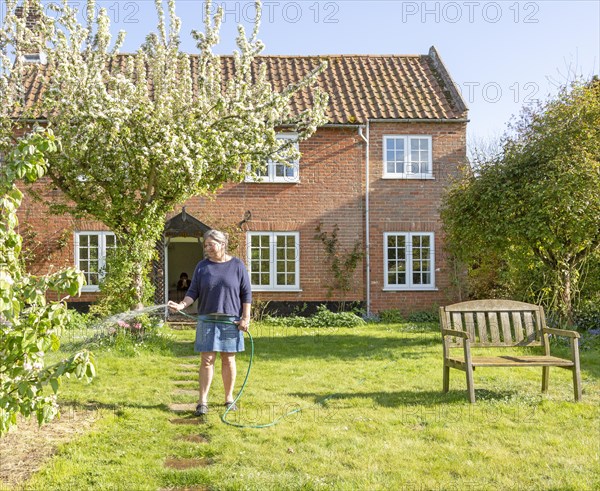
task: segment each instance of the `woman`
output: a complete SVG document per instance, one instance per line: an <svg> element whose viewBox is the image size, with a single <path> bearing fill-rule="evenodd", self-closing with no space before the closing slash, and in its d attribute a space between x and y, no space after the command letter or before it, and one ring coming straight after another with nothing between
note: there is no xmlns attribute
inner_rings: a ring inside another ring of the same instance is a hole
<svg viewBox="0 0 600 491"><path fill-rule="evenodd" d="M199 262L195 269L190 286L182 302L177 303L170 301L167 306L176 311L184 310L198 298L198 307L199 319L196 330L195 351L201 353L200 376L200 397L194 415L201 416L208 413L208 394L214 373L214 364L217 351L221 355L222 376L225 392L225 406L231 410L237 409L233 403L233 392L236 375L235 352L244 351L244 340L242 331L247 331L250 323L251 291L249 276L243 262L227 253L227 235L217 230L210 230L204 234L205 259Z"/></svg>

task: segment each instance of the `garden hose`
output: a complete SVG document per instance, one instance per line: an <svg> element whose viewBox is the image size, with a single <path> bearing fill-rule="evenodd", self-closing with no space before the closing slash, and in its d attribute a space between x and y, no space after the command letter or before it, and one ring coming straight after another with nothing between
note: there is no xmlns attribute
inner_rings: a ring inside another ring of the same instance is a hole
<svg viewBox="0 0 600 491"><path fill-rule="evenodd" d="M250 344L251 351L248 366L244 380L239 391L235 397L232 404L229 404L224 412L220 417L221 421L225 424L239 428L249 428L258 429L270 427L275 425L288 416L300 412L307 407L298 408L288 412L276 418L272 422L261 424L246 424L230 422L226 418L229 412L234 408L236 403L240 398L247 384L253 363L254 353L254 340L250 332L246 331ZM331 394L320 400L310 406L319 405L335 395L336 394ZM219 321L217 322L237 326L236 323L228 320ZM191 315L180 311L178 312L189 318L196 319L198 316Z"/></svg>

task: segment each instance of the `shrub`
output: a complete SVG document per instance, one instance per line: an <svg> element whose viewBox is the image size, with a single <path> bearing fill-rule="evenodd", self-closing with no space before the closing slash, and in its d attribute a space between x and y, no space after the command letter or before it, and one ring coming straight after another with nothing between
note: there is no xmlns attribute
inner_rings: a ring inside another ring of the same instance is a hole
<svg viewBox="0 0 600 491"><path fill-rule="evenodd" d="M588 351L588 350L597 352L600 351L600 329L590 329L582 334L579 344L582 351Z"/></svg>
<svg viewBox="0 0 600 491"><path fill-rule="evenodd" d="M399 309L386 309L388 310L383 310L379 312L379 318L382 323L403 323L404 319Z"/></svg>
<svg viewBox="0 0 600 491"><path fill-rule="evenodd" d="M429 311L421 311L410 314L406 319L410 322L439 322L439 315L436 309Z"/></svg>
<svg viewBox="0 0 600 491"><path fill-rule="evenodd" d="M578 330L582 331L589 330L600 330L600 301L594 301L590 300L581 304L574 312L574 327Z"/></svg>
<svg viewBox="0 0 600 491"><path fill-rule="evenodd" d="M65 330L70 331L80 329L84 329L90 326L94 321L93 315L89 314L84 314L77 311L73 309L69 309L69 317L68 321L63 326Z"/></svg>
<svg viewBox="0 0 600 491"><path fill-rule="evenodd" d="M279 317L265 316L264 321L274 325L303 328L316 328L339 327L355 327L367 324L362 318L351 312L340 312L336 313L329 311L325 305L321 305L317 308L317 312L313 316L309 317L292 316L288 317Z"/></svg>
<svg viewBox="0 0 600 491"><path fill-rule="evenodd" d="M256 322L264 321L267 316L267 312L269 307L270 301L266 300L254 300L252 304L252 311L251 309L252 320Z"/></svg>

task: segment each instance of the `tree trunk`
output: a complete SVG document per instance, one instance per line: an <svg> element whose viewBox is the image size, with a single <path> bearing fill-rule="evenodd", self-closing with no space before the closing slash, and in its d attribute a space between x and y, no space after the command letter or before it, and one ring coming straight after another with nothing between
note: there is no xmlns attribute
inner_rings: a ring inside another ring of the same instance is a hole
<svg viewBox="0 0 600 491"><path fill-rule="evenodd" d="M134 310L140 310L144 308L144 300L148 300L148 293L146 289L149 283L145 280L148 273L148 266L154 252L154 246L155 242L153 239L145 237L138 237L128 242L129 257L134 258L132 266L131 279L132 290L133 294L131 300L131 308Z"/></svg>
<svg viewBox="0 0 600 491"><path fill-rule="evenodd" d="M133 285L134 289L134 296L133 301L132 310L140 310L144 308L143 302L144 294L144 280L143 276L145 267L141 263L137 263L134 267L134 272L132 280Z"/></svg>
<svg viewBox="0 0 600 491"><path fill-rule="evenodd" d="M567 325L572 326L573 324L572 290L572 272L571 268L566 268L560 272L561 276L562 287L560 290L560 300L561 308L560 308L563 319Z"/></svg>

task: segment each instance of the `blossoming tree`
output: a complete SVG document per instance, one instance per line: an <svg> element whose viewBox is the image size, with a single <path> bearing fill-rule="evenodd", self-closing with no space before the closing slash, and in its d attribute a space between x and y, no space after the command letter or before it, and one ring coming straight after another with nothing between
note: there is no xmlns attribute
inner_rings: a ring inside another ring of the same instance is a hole
<svg viewBox="0 0 600 491"><path fill-rule="evenodd" d="M77 13L64 2L51 17L38 10L39 22L36 45L45 55L46 65L36 67L44 81L44 93L36 112L44 117L62 145L62 150L48 156L48 175L64 194L65 200L55 210L99 219L115 233L123 261L116 272L127 284L130 306L140 305L149 298L148 283L144 281L168 212L192 196L215 193L225 182L238 182L262 167L268 158L284 160L294 157L295 147L276 138L277 129L283 127L295 131L299 140L307 138L325 121L326 94L311 89L319 70L310 73L302 81L279 92L273 90L258 57L264 46L257 38L260 15L260 1L256 4L257 14L254 29L249 38L241 25L233 58L234 74L224 79L220 57L212 51L219 38L222 10L211 16L211 1L205 2L204 32L192 31L200 52L191 56L180 51L180 21L175 12L175 0L169 0L167 17L159 0L155 1L158 18L157 32L151 33L136 53L127 55L118 54L124 38L124 32L112 44L109 17L104 9L96 10L95 0L89 0L85 24L78 23ZM295 115L290 108L291 98L301 90L310 90L313 108ZM29 9L39 7L39 0L29 0ZM24 49L15 35L18 53Z"/></svg>

